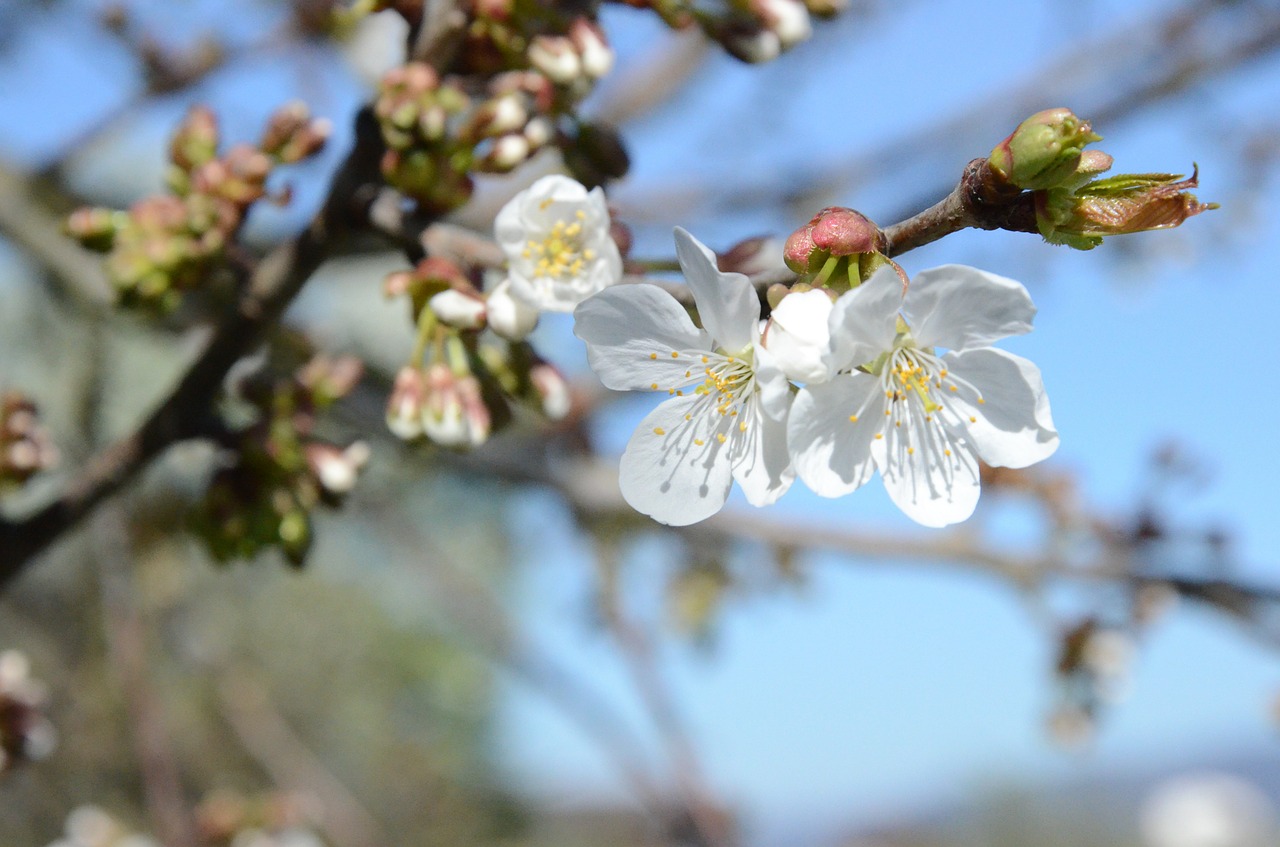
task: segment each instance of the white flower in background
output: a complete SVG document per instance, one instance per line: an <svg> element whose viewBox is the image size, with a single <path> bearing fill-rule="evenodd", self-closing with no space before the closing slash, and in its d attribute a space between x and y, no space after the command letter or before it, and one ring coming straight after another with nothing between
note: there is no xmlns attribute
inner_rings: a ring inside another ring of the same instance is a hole
<svg viewBox="0 0 1280 847"><path fill-rule="evenodd" d="M1046 459L1059 445L1039 370L1030 361L988 346L1002 337L1029 332L1035 309L1025 288L1015 281L964 266L950 265L922 272L903 295L900 277L890 268L880 269L864 284L839 298L831 313L827 365L831 378L823 383L813 379L797 396L789 421L788 440L798 476L819 495L830 497L845 495L865 483L878 467L890 497L913 520L931 527L961 522L973 513L980 492L978 459L991 465L1018 468ZM950 351L939 356L937 346Z"/></svg>
<svg viewBox="0 0 1280 847"><path fill-rule="evenodd" d="M505 278L486 294L486 309L488 326L499 335L511 341L520 341L527 337L537 325L540 314L537 308L511 295L511 283L509 278Z"/></svg>
<svg viewBox="0 0 1280 847"><path fill-rule="evenodd" d="M789 382L760 343L760 309L758 297L745 275L719 272L713 253L682 229L675 229L677 256L693 295L704 328L695 328L684 307L660 287L641 284L610 288L584 302L575 311L575 334L587 344L589 363L606 386L616 390L663 390L669 397L643 420L627 445L621 461L620 484L624 499L639 511L669 525L688 525L709 517L722 507L736 478L750 503L759 507L776 501L794 480L786 447L785 422L792 395Z"/></svg>
<svg viewBox="0 0 1280 847"><path fill-rule="evenodd" d="M598 187L589 192L579 183L560 174L541 178L506 204L498 214L495 223L496 237L508 260L511 295L540 310L568 312L588 297L619 281L622 275L622 260L617 247L610 235L610 219L602 189Z"/></svg>

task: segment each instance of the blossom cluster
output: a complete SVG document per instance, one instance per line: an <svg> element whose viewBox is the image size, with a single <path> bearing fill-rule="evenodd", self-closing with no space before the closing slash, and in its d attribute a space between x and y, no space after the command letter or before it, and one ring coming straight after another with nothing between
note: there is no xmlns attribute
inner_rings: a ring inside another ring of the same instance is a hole
<svg viewBox="0 0 1280 847"><path fill-rule="evenodd" d="M623 495L635 509L669 525L687 525L709 517L722 507L735 480L753 506L768 505L783 495L797 476L819 495L836 498L861 487L878 469L892 501L911 518L929 527L964 521L977 506L981 461L994 466L1024 467L1049 457L1059 444L1040 373L1032 362L990 346L1002 338L1030 331L1035 308L1021 283L966 266L950 265L919 273L908 285L896 266L886 265L837 298L827 288L794 289L762 320L759 296L745 275L718 270L715 254L682 229L675 230L676 250L703 325L696 327L683 306L660 286L614 286L584 301L575 311L575 333L586 343L590 365L608 388L664 392L668 397L642 421L623 452L620 480Z"/></svg>

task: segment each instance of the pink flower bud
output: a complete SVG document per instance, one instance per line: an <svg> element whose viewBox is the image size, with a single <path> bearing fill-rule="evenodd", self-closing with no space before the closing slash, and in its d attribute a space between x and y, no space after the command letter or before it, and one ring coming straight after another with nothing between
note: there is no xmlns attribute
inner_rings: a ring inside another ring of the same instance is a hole
<svg viewBox="0 0 1280 847"><path fill-rule="evenodd" d="M555 83L565 85L576 81L583 73L581 59L572 42L565 36L539 35L532 39L527 51L527 57L530 65Z"/></svg>
<svg viewBox="0 0 1280 847"><path fill-rule="evenodd" d="M422 370L413 366L405 366L397 373L388 402L386 417L388 429L398 437L404 440L411 440L423 435L423 416L426 400L426 383Z"/></svg>
<svg viewBox="0 0 1280 847"><path fill-rule="evenodd" d="M340 496L348 493L353 490L358 479L359 473L370 457L370 450L367 444L361 441L356 441L345 449L323 442L310 442L305 445L304 450L309 467L323 489L330 494Z"/></svg>
<svg viewBox="0 0 1280 847"><path fill-rule="evenodd" d="M781 50L785 51L810 37L812 29L807 8L798 0L751 0L750 8L753 14L763 25L765 29L777 37Z"/></svg>
<svg viewBox="0 0 1280 847"><path fill-rule="evenodd" d="M590 78L597 79L606 75L612 68L614 61L614 53L608 43L603 30L586 18L579 17L570 25L569 36L580 57L582 71Z"/></svg>
<svg viewBox="0 0 1280 847"><path fill-rule="evenodd" d="M567 381L557 368L546 362L540 362L531 368L529 374L530 382L540 402L541 411L549 420L556 421L561 420L567 416L572 406L572 398Z"/></svg>

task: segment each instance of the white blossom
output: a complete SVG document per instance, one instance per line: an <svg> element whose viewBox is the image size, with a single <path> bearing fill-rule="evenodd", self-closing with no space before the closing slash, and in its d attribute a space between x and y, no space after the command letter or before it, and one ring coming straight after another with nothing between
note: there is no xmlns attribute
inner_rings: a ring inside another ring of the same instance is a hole
<svg viewBox="0 0 1280 847"><path fill-rule="evenodd" d="M505 205L496 218L495 235L508 260L511 295L542 311L570 311L589 296L619 281L622 275L622 260L617 247L610 235L610 219L602 190L597 187L589 192L580 183L561 175L550 175L540 179Z"/></svg>
<svg viewBox="0 0 1280 847"><path fill-rule="evenodd" d="M619 390L651 390L665 392L669 397L642 421L623 452L619 480L624 499L639 511L669 525L688 525L709 517L723 506L735 478L753 506L772 504L794 480L785 443L785 423L792 396L789 382L760 342L760 309L758 297L745 275L718 271L713 253L682 229L675 229L677 255L704 326L695 327L683 306L660 287L641 284L610 288L585 301L575 312L575 333L587 344L589 363L607 387Z"/></svg>
<svg viewBox="0 0 1280 847"><path fill-rule="evenodd" d="M968 267L949 265L921 273L903 296L900 278L890 267L879 270L866 283L839 298L831 313L827 364L831 379L809 383L797 396L789 423L788 440L798 476L818 495L839 497L863 485L878 467L890 497L909 517L926 526L943 526L964 520L974 511L979 495L979 459L991 465L1018 468L1046 459L1059 443L1039 370L1028 360L988 346L1002 337L1029 332L1036 308L1021 283Z"/></svg>
<svg viewBox="0 0 1280 847"><path fill-rule="evenodd" d="M523 340L533 331L539 321L539 312L537 308L512 296L510 279L504 279L486 295L486 309L489 328L504 338L514 341Z"/></svg>

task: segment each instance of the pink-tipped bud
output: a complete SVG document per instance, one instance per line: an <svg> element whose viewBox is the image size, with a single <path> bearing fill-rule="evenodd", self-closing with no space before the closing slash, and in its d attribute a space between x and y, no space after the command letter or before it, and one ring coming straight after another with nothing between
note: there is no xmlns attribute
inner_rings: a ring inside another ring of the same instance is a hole
<svg viewBox="0 0 1280 847"><path fill-rule="evenodd" d="M579 17L570 25L569 36L580 57L582 71L590 78L597 79L609 73L614 63L614 53L608 42L602 29L588 19Z"/></svg>
<svg viewBox="0 0 1280 847"><path fill-rule="evenodd" d="M212 160L216 155L216 150L219 138L217 119L212 110L202 105L195 105L190 109L177 129L170 143L170 160L181 169L188 172Z"/></svg>
<svg viewBox="0 0 1280 847"><path fill-rule="evenodd" d="M530 383L536 393L542 413L550 420L555 421L561 420L568 415L572 407L572 397L567 381L557 368L547 362L541 362L534 365L529 372Z"/></svg>
<svg viewBox="0 0 1280 847"><path fill-rule="evenodd" d="M883 250L883 235L874 223L857 211L842 207L828 207L821 210L803 227L791 234L784 247L784 259L788 267L799 273L815 272L828 258L878 253Z"/></svg>
<svg viewBox="0 0 1280 847"><path fill-rule="evenodd" d="M527 57L530 65L555 83L566 85L576 81L583 73L581 59L571 40L565 36L537 35L531 40L527 52Z"/></svg>
<svg viewBox="0 0 1280 847"><path fill-rule="evenodd" d="M310 442L305 445L304 451L309 468L322 488L331 495L342 496L353 490L358 480L359 474L370 458L370 450L366 442L356 441L345 449L323 442Z"/></svg>
<svg viewBox="0 0 1280 847"><path fill-rule="evenodd" d="M426 382L422 371L414 366L408 365L401 368L396 377L388 402L386 414L386 422L389 430L398 437L404 440L411 440L423 435L423 416L426 403Z"/></svg>

